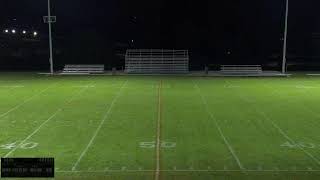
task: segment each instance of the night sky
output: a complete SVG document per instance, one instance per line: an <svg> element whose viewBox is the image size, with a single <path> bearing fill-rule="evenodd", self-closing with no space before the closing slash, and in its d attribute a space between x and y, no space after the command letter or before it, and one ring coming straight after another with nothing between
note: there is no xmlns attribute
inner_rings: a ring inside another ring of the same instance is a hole
<svg viewBox="0 0 320 180"><path fill-rule="evenodd" d="M79 0L75 1L57 0L52 0L52 14L57 16L58 21L54 26L54 31L56 38L63 42L72 42L78 44L77 48L85 47L89 42L113 49L110 54L114 53L115 46L120 43L129 43L131 48L164 48L189 49L197 60L193 60L199 65L217 63L222 61L251 62L264 62L269 61L270 57L276 57L281 54L284 23L285 0L248 0L244 1L234 0L209 0L205 1L199 0L106 0ZM289 39L289 54L294 57L320 56L318 45L320 45L318 38L320 31L320 15L319 10L320 2L315 0L290 0ZM1 0L0 13L0 27L7 27L13 24L23 24L40 30L43 34L47 33L46 25L42 23L42 16L47 14L47 0ZM83 40L74 40L80 37ZM101 50L101 46L95 49ZM16 22L11 20L17 18Z"/></svg>

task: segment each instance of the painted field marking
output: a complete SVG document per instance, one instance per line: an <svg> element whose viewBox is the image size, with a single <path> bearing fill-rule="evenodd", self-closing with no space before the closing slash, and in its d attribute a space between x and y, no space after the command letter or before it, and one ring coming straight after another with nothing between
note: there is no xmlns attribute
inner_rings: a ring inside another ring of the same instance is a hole
<svg viewBox="0 0 320 180"><path fill-rule="evenodd" d="M230 89L235 88L241 88L241 86L237 85L224 85L224 88L232 88Z"/></svg>
<svg viewBox="0 0 320 180"><path fill-rule="evenodd" d="M298 85L296 86L295 87L295 88L302 89L314 89L318 87L310 86Z"/></svg>
<svg viewBox="0 0 320 180"><path fill-rule="evenodd" d="M205 107L206 111L210 117L215 123L216 127L217 128L219 133L230 152L233 157L237 163L237 164L241 170L245 170L245 169L237 155L225 136L217 120L210 110L209 109L208 104L206 100L202 94L201 91L200 87L193 81L194 85L202 100L203 104Z"/></svg>
<svg viewBox="0 0 320 180"><path fill-rule="evenodd" d="M303 105L302 108L307 111L314 116L318 118L320 117L320 114L319 114L316 112L307 107L304 102L299 102ZM277 93L277 94L281 95L279 91L279 90L276 89L271 87L264 84L265 87L271 89L273 89L271 90L275 93L272 93L273 95ZM315 123L310 122L310 124L314 125ZM305 92L308 90L304 90ZM310 145L313 143L309 143ZM317 146L316 144L315 146Z"/></svg>
<svg viewBox="0 0 320 180"><path fill-rule="evenodd" d="M23 149L32 149L36 147L37 145L38 147L38 143L32 142L28 142L24 143L19 146L16 144L20 141L16 141L18 142L11 143L0 145L0 149L8 150L13 149L18 146L18 148Z"/></svg>
<svg viewBox="0 0 320 180"><path fill-rule="evenodd" d="M152 142L140 142L139 144L140 148L143 148L152 149L156 147L156 142L154 141L150 141ZM160 146L162 148L171 149L169 148L174 148L176 147L176 143L174 142L161 141Z"/></svg>
<svg viewBox="0 0 320 180"><path fill-rule="evenodd" d="M257 109L257 107L253 105L252 107L253 107L252 109L259 114L261 114L264 119L270 122L275 129L277 129L280 134L286 139L293 144L297 144L294 140L287 135L278 125L261 110ZM320 161L314 156L302 147L303 146L297 145L298 148L308 156L315 162L319 165L320 165ZM249 104L251 103L251 102L247 100L248 99L243 97L239 95L237 96L245 102ZM228 83L230 82L226 81L224 82Z"/></svg>
<svg viewBox="0 0 320 180"><path fill-rule="evenodd" d="M317 145L313 143L309 143L299 142L297 144L293 144L290 142L286 142L280 145L282 147L286 147L291 149L298 148L298 146L300 146L304 148L311 149L320 148L320 145Z"/></svg>
<svg viewBox="0 0 320 180"><path fill-rule="evenodd" d="M260 173L267 172L273 173L290 172L320 172L320 170L315 170L311 168L312 169L272 169L266 170L268 169L262 170L251 169L241 170L226 170L224 169L220 170L200 169L192 169L194 170L186 169L174 169L160 170L160 172L167 172L171 173L178 172L204 172L202 173L211 172L246 172L251 173L249 172L257 173L262 172ZM118 170L113 170L109 169L108 171L103 170L83 171L77 171L63 170L59 170L55 172L59 173L122 173L124 172L122 169ZM148 173L152 173L155 171L153 170L141 170L139 169L135 170L127 169L125 172L136 172L140 173L143 172Z"/></svg>
<svg viewBox="0 0 320 180"><path fill-rule="evenodd" d="M276 123L267 116L264 112L260 111L260 112L265 119L271 122L271 123L283 136L285 138L290 142L294 144L297 144L297 147L313 160L319 165L320 165L320 161L314 156L306 150L301 146L298 144L283 131Z"/></svg>
<svg viewBox="0 0 320 180"><path fill-rule="evenodd" d="M58 84L59 83L54 83L56 84L51 85L40 91L40 92L33 95L29 98L28 98L21 103L10 109L6 112L0 115L0 119L1 118L5 116L11 112L19 108L36 97L40 95L52 87Z"/></svg>
<svg viewBox="0 0 320 180"><path fill-rule="evenodd" d="M161 89L171 89L172 88L171 85L167 85L169 84L165 85L161 85ZM160 85L158 84L153 84L152 83L151 88L158 89Z"/></svg>
<svg viewBox="0 0 320 180"><path fill-rule="evenodd" d="M1 85L0 88L23 88L26 86L20 85Z"/></svg>
<svg viewBox="0 0 320 180"><path fill-rule="evenodd" d="M23 144L27 141L34 135L45 125L59 113L64 109L62 108L60 108L54 113L45 121L36 129L22 141L21 141L19 145L18 145L4 156L4 158L7 158L9 156L15 151ZM72 96L71 97L68 101L66 101L64 105L71 103L74 99L76 97L82 93L86 90L88 89L86 88L83 89L77 93Z"/></svg>
<svg viewBox="0 0 320 180"><path fill-rule="evenodd" d="M162 86L162 80L161 80L158 87L158 114L157 123L156 140L156 164L155 175L154 179L157 180L161 179L160 178L160 158L161 140L161 128L162 110L162 96L161 98L162 92L161 94Z"/></svg>
<svg viewBox="0 0 320 180"><path fill-rule="evenodd" d="M299 103L303 105L302 107L304 108L304 109L318 118L320 117L320 114L312 110L311 108L307 107L305 103L301 102ZM272 88L272 89L273 91L272 95L273 95L277 93L278 94L280 94L279 90ZM267 88L271 88L271 87L270 87L266 85L263 85ZM307 92L304 88L304 92L308 93ZM314 124L316 123L311 123ZM281 97L280 95L279 97ZM288 100L287 98L286 100Z"/></svg>
<svg viewBox="0 0 320 180"><path fill-rule="evenodd" d="M126 83L123 83L120 89L117 94L113 99L107 111L101 121L98 127L94 133L92 137L87 145L80 155L76 162L74 164L72 168L72 171L76 171L75 170L80 162L89 149L90 147L93 143L100 130L105 122L108 118L111 111L114 105L122 93L123 91L123 89L126 85L128 81L124 82Z"/></svg>
<svg viewBox="0 0 320 180"><path fill-rule="evenodd" d="M75 86L73 87L80 88L95 88L97 86L93 85L78 85L80 86Z"/></svg>

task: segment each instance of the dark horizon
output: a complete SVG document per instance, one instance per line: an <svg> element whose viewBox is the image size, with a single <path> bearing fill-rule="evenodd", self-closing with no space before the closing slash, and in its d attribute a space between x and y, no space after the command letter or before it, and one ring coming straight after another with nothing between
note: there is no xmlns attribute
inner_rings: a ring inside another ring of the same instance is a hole
<svg viewBox="0 0 320 180"><path fill-rule="evenodd" d="M62 51L63 56L56 58L62 64L67 59L74 62L93 62L118 63L115 55L118 49L125 45L129 48L140 48L189 49L193 57L191 61L196 66L203 66L222 62L251 63L261 64L269 62L271 57L278 61L282 51L285 5L285 0L268 0L237 2L231 0L223 1L209 1L179 0L171 1L167 0L145 1L147 0L134 1L122 0L98 1L80 0L76 2L57 0L52 0L52 14L57 16L57 22L53 27L55 41L54 46ZM290 0L290 9L288 41L288 54L292 57L303 57L307 58L320 57L318 52L320 41L318 37L320 32L320 15L316 13L320 2L312 1L303 2ZM26 0L3 0L0 10L0 25L3 29L12 26L26 26L30 28L39 30L40 34L45 38L47 34L47 25L43 23L42 16L47 15L47 1L41 0L35 0L31 2ZM47 47L45 40L41 46ZM70 54L80 52L84 54ZM102 59L112 59L107 61Z"/></svg>

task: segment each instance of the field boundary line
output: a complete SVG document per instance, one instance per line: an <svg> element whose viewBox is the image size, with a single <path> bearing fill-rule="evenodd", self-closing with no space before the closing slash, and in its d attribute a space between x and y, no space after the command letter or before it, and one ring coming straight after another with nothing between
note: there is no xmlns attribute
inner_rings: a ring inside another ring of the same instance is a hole
<svg viewBox="0 0 320 180"><path fill-rule="evenodd" d="M86 90L89 88L84 88L77 93L71 96L71 98L69 100L65 101L65 104L56 111L45 121L36 129L22 141L13 149L7 153L4 157L7 158L9 156L15 151L24 143L28 140L34 135L38 132L39 132L40 129L52 119L63 110L63 106L66 106L64 105L68 104L74 100L74 98L81 94Z"/></svg>
<svg viewBox="0 0 320 180"><path fill-rule="evenodd" d="M203 104L205 107L206 111L210 117L215 123L216 127L217 128L219 133L227 147L228 147L229 151L230 152L237 163L237 164L241 170L245 170L245 169L237 155L232 147L225 136L217 120L210 110L209 110L207 101L206 100L201 92L201 90L197 83L193 81L194 85L194 86L197 90L202 100Z"/></svg>
<svg viewBox="0 0 320 180"><path fill-rule="evenodd" d="M154 180L159 180L160 178L160 156L161 138L161 128L162 110L162 98L161 94L162 86L162 79L159 83L158 90L158 113L157 122L156 139L156 167Z"/></svg>
<svg viewBox="0 0 320 180"><path fill-rule="evenodd" d="M162 172L275 172L273 173L282 172L320 172L320 170L302 170L304 169L298 170L292 170L288 169L278 170L252 170L248 169L244 170L214 170L198 169L193 170L187 169L178 169L176 170L159 170ZM54 172L61 173L118 173L129 172L127 173L134 172L146 172L151 173L155 171L153 170L110 170L104 171L106 170L80 171L74 171L62 170L58 170Z"/></svg>
<svg viewBox="0 0 320 180"><path fill-rule="evenodd" d="M255 111L259 114L261 114L263 118L271 123L274 128L278 130L278 131L283 137L289 141L294 144L303 152L310 158L319 165L320 165L320 161L314 156L306 150L300 145L293 140L293 139L289 137L289 135L284 132L272 119L267 116L265 112L256 108L256 106L252 106ZM238 97L248 104L253 104L245 98L239 95L238 96ZM229 84L229 82L225 80L226 83Z"/></svg>
<svg viewBox="0 0 320 180"><path fill-rule="evenodd" d="M122 85L118 93L117 94L113 99L107 111L101 121L98 127L94 133L92 137L87 145L80 155L76 162L75 163L72 168L72 171L76 171L75 170L82 159L89 149L93 143L95 139L103 125L107 118L108 118L111 111L114 105L122 93L123 89L126 85L128 81L125 81Z"/></svg>
<svg viewBox="0 0 320 180"><path fill-rule="evenodd" d="M26 99L21 103L8 110L7 112L1 114L0 117L1 118L5 116L11 112L19 108L36 97L40 95L49 89L58 84L59 83L55 83L51 85L50 85L44 89L37 93L32 95L32 96Z"/></svg>

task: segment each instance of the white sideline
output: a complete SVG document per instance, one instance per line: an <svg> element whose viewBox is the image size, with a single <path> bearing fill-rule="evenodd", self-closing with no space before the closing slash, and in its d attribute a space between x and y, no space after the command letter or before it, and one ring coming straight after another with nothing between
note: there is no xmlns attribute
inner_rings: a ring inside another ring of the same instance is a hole
<svg viewBox="0 0 320 180"><path fill-rule="evenodd" d="M252 170L248 169L244 170L223 170L225 169L220 170L216 170L200 169L191 170L189 169L177 169L175 170L159 170L162 172L272 172L276 173L281 172L320 172L320 170L316 170L306 169L307 170L302 169L294 170L286 169L280 170L282 169L275 170L269 169L271 170L265 169L267 170ZM99 170L77 171L59 170L55 171L58 173L114 173L133 172L143 172L147 173L148 172L154 172L154 170L131 170L127 169L129 170Z"/></svg>
<svg viewBox="0 0 320 180"><path fill-rule="evenodd" d="M54 84L49 86L38 93L33 95L29 98L25 100L21 103L12 108L6 112L0 115L0 119L1 118L5 116L11 112L17 109L26 103L30 101L36 97L43 93L49 89L53 86L54 86L59 83L54 83Z"/></svg>
<svg viewBox="0 0 320 180"><path fill-rule="evenodd" d="M102 126L108 117L115 103L120 96L124 87L127 83L129 81L126 81L121 87L119 91L112 101L111 104L108 109L106 113L102 119L98 127L94 133L91 139L86 147L81 154L78 159L75 163L72 168L72 171L76 171L75 170L90 147L95 139L97 135L102 127Z"/></svg>
<svg viewBox="0 0 320 180"><path fill-rule="evenodd" d="M26 86L21 85L8 85L6 86L0 86L0 88L22 88Z"/></svg>
<svg viewBox="0 0 320 180"><path fill-rule="evenodd" d="M34 135L46 124L57 115L57 114L63 110L63 108L59 108L58 110L45 121L35 130L28 136L22 141L13 149L4 156L4 158L7 158L9 156L15 151L24 143L28 140ZM87 89L89 88L83 88L83 89L79 91L79 92L75 94L67 101L66 102L65 104L68 104L74 100L74 98L82 93Z"/></svg>
<svg viewBox="0 0 320 180"><path fill-rule="evenodd" d="M220 134L220 135L228 148L230 152L234 158L238 165L241 170L245 170L245 169L242 164L235 152L234 150L224 135L219 124L214 116L209 109L208 106L207 102L203 95L202 95L200 87L193 81L194 85L198 92L201 97L203 103L207 112L212 120L214 121L217 128Z"/></svg>
<svg viewBox="0 0 320 180"><path fill-rule="evenodd" d="M302 151L314 161L319 165L320 165L320 161L314 156L297 143L284 132L277 124L262 111L257 109L256 106L253 106L253 108L257 113L261 114L264 119L269 121L270 123L271 121L272 126L277 129L280 134L286 139L292 143L297 145L298 148ZM239 95L237 96L245 102L249 104L251 102L246 98L243 97ZM227 81L224 81L228 84L231 84Z"/></svg>

